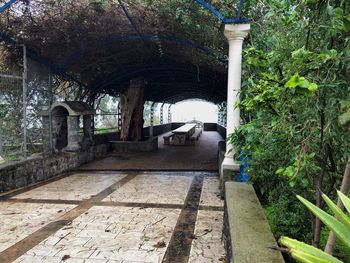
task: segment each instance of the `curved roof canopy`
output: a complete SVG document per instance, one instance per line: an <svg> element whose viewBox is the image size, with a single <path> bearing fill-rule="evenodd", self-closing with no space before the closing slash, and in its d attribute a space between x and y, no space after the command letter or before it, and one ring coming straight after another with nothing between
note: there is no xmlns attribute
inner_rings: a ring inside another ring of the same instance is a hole
<svg viewBox="0 0 350 263"><path fill-rule="evenodd" d="M227 64L224 56L226 52L226 43L221 28L221 22L214 16L202 8L196 1L188 0L167 1L161 0L114 1L110 0L69 0L65 1L43 0L27 0L13 5L1 15L0 31L21 43L27 45L31 52L47 59L58 66L59 70L78 80L94 93L102 93L116 95L124 90L129 84L130 80L142 78L146 80L145 100L172 103L187 99L200 99L218 103L226 99ZM231 6L220 6L226 10L235 9Z"/></svg>

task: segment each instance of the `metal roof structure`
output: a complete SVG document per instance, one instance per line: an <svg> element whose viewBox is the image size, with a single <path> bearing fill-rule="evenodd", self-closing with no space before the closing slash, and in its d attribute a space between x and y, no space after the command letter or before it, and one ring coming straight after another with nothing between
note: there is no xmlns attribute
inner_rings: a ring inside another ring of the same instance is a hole
<svg viewBox="0 0 350 263"><path fill-rule="evenodd" d="M64 5L52 0L0 0L0 37L6 45L15 46L19 43L27 45L29 56L51 67L52 71L66 79L77 83L92 92L116 95L124 90L132 79L146 79L145 99L150 101L172 103L188 99L199 99L217 103L226 100L227 60L224 55L227 51L226 43L221 28L222 24L247 22L241 15L244 0L239 0L234 11L236 14L234 18L227 18L221 13L222 5L212 6L218 1L208 2L201 0L172 0L168 10L164 5L165 1L155 0L153 4L146 4L141 1L122 0L114 1L68 0Z"/></svg>

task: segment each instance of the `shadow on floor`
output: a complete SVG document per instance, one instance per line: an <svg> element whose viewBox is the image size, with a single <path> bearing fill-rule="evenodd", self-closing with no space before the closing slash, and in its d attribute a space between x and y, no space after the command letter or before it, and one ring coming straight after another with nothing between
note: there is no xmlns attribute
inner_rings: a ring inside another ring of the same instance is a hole
<svg viewBox="0 0 350 263"><path fill-rule="evenodd" d="M218 165L217 155L218 149L218 142L224 139L216 132L203 132L203 133L196 145L188 146L182 146L164 145L162 135L159 136L159 150L155 152L141 153L112 153L106 158L89 163L79 167L79 170L151 170L160 171L164 170L205 171L218 171Z"/></svg>

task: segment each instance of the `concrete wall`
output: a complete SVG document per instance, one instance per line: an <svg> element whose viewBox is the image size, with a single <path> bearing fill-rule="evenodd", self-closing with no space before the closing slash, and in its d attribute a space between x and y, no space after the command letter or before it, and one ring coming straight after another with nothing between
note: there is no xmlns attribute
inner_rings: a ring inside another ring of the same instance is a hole
<svg viewBox="0 0 350 263"><path fill-rule="evenodd" d="M217 124L215 123L204 123L204 131L217 131Z"/></svg>
<svg viewBox="0 0 350 263"><path fill-rule="evenodd" d="M227 262L234 263L232 262L267 263L283 263L284 261L280 252L269 248L278 245L271 231L263 210L252 186L244 183L227 182L225 188L225 205L224 228L225 243L227 254Z"/></svg>
<svg viewBox="0 0 350 263"><path fill-rule="evenodd" d="M220 134L223 139L226 139L226 129L225 127L220 125L216 123L204 123L204 131L216 131Z"/></svg>
<svg viewBox="0 0 350 263"><path fill-rule="evenodd" d="M118 132L111 132L113 133L98 134L94 135L94 144L96 145L105 144L110 141L116 141L120 139L120 133Z"/></svg>
<svg viewBox="0 0 350 263"><path fill-rule="evenodd" d="M222 138L226 139L226 129L225 127L218 124L216 124L216 130L222 137Z"/></svg>

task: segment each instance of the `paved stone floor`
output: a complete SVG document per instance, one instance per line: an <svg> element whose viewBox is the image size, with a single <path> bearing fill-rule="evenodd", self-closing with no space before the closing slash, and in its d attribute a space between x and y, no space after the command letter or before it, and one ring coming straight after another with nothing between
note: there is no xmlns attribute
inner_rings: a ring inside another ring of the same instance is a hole
<svg viewBox="0 0 350 263"><path fill-rule="evenodd" d="M85 170L174 170L203 171L218 171L217 151L218 147L218 142L224 140L217 132L204 131L195 145L182 146L164 145L162 134L159 137L159 151L148 153L115 153L104 159L93 162L82 166L80 169Z"/></svg>
<svg viewBox="0 0 350 263"><path fill-rule="evenodd" d="M223 202L219 196L219 181L216 173L204 172L76 172L64 177L0 197L0 263L15 262L87 262L127 262L223 262L225 253L222 241L223 211Z"/></svg>

